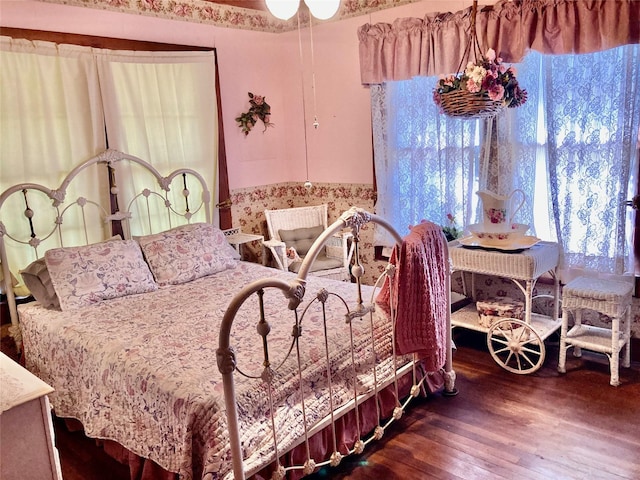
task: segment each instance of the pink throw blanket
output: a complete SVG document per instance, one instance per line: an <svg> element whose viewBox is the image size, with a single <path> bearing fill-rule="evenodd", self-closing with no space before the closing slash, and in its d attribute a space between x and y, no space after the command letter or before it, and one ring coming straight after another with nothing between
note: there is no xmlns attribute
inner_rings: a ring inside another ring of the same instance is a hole
<svg viewBox="0 0 640 480"><path fill-rule="evenodd" d="M440 227L430 222L423 222L411 228L410 233L404 238L398 253L398 246L394 247L390 262L397 266L394 278L394 298L390 299L390 290L389 279L386 280L375 302L389 315L391 312L391 304L395 306L397 313L395 335L397 354L415 353L425 361L427 371L433 372L443 367L446 361L447 317L450 308L448 286L449 265L445 239Z"/></svg>

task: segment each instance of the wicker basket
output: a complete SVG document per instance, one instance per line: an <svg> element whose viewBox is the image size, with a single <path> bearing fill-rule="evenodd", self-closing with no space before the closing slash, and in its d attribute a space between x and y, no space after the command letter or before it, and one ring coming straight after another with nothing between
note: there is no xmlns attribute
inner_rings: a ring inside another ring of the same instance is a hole
<svg viewBox="0 0 640 480"><path fill-rule="evenodd" d="M525 316L524 309L524 302L515 300L509 297L500 297L496 298L491 298L484 301L478 301L476 305L479 317L478 321L479 325L488 328L495 322L506 319L512 319L524 320Z"/></svg>
<svg viewBox="0 0 640 480"><path fill-rule="evenodd" d="M441 106L444 113L449 116L471 119L492 117L498 114L504 107L502 101L495 101L491 100L486 92L480 93L473 93L466 90L454 90L450 92L440 94Z"/></svg>

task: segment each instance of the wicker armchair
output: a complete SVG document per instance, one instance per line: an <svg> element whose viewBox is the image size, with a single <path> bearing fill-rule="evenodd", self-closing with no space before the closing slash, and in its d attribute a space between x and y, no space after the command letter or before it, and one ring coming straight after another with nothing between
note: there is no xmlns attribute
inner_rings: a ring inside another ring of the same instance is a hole
<svg viewBox="0 0 640 480"><path fill-rule="evenodd" d="M264 247L272 253L274 266L284 271L288 270L294 272L298 271L303 259L314 240L326 229L328 220L327 205L323 205L299 207L284 209L265 210L265 215L269 239L263 242ZM310 270L311 275L327 277L346 281L350 280L349 266L353 250L353 245L349 245L349 239L352 235L351 232L344 232L336 235L328 241L324 252L317 257Z"/></svg>

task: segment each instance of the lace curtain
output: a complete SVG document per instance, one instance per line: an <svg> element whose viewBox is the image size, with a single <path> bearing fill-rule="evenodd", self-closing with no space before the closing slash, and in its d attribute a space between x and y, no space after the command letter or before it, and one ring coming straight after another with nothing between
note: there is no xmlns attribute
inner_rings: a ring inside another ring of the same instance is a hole
<svg viewBox="0 0 640 480"><path fill-rule="evenodd" d="M632 45L588 55L543 56L533 54L531 60L539 62L546 81L544 93L545 116L548 134L546 148L555 231L564 250L564 268L581 268L619 274L631 271L630 248L631 219L624 204L626 199L633 197L638 175L638 137L640 122L640 45Z"/></svg>
<svg viewBox="0 0 640 480"><path fill-rule="evenodd" d="M393 221L400 232L423 217L446 226L446 213L453 213L464 225L477 222L475 190L485 187L503 195L518 187L526 193L527 201L517 218L517 222L531 224L531 233L543 239L561 242L564 253L562 265L567 274L582 269L619 274L631 271L631 222L623 202L633 196L638 174L638 137L640 125L640 45L629 45L597 53L581 55L547 55L531 52L518 67L518 80L529 92L527 104L515 109L508 109L493 121L452 120L436 111L431 96L436 77L417 77L412 80L391 82L371 87L376 175L379 189L376 211Z"/></svg>
<svg viewBox="0 0 640 480"><path fill-rule="evenodd" d="M424 219L443 225L451 225L448 214L454 218L458 227L462 227L471 218L475 216L475 194L478 184L480 126L478 122L463 122L449 119L439 114L431 96L436 78L417 77L409 81L392 82L371 86L374 149L377 191L376 213L389 220L396 230L402 234L407 234L409 225L414 225ZM383 229L375 228L374 240L377 245L393 246L393 241Z"/></svg>

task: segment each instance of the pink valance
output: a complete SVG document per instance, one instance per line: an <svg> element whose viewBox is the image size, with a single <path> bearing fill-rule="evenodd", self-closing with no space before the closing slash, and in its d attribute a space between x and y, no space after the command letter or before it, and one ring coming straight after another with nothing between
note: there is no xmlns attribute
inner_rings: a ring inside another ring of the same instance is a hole
<svg viewBox="0 0 640 480"><path fill-rule="evenodd" d="M640 42L640 0L499 0L495 5L479 8L476 18L478 39L483 52L492 47L505 62L516 62L522 59L529 49L551 54L588 53ZM472 7L455 13L431 13L422 18L399 18L392 23L364 24L359 29L361 80L363 84L377 84L389 80L402 80L417 76L430 76L457 73L470 34L469 29Z"/></svg>

